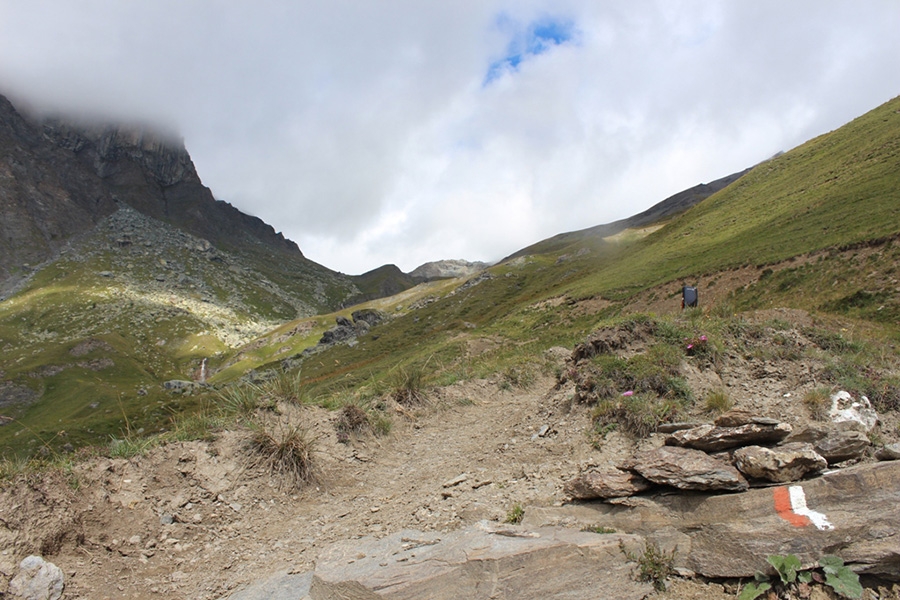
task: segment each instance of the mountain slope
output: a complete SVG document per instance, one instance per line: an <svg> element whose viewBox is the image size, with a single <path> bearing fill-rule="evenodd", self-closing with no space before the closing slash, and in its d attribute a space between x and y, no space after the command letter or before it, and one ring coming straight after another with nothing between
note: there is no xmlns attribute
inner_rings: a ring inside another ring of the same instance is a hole
<svg viewBox="0 0 900 600"><path fill-rule="evenodd" d="M7 100L0 95L0 150L6 158L0 169L0 281L20 278L31 270L22 264L34 265L55 256L67 240L89 232L102 219L124 205L253 262L255 267L273 282L301 298L308 307L298 314L332 310L358 292L351 279L304 258L298 247L260 219L244 214L226 202L218 201L202 183L182 142L147 130L106 125L74 124L57 119L36 120L21 116Z"/></svg>
<svg viewBox="0 0 900 600"><path fill-rule="evenodd" d="M90 127L53 120L37 121L21 115L0 95L0 415L18 420L41 437L50 436L62 418L70 443L80 444L121 433L121 415L148 431L163 427L175 409L163 381L192 379L202 362L260 335L287 320L333 310L360 293L352 279L306 259L295 244L258 219L214 199L197 174L188 153L180 143L149 132L118 127ZM5 436L10 428L0 428L0 443L18 444Z"/></svg>
<svg viewBox="0 0 900 600"><path fill-rule="evenodd" d="M707 184L701 184L677 193L654 205L647 210L625 219L572 232L561 233L515 252L501 262L532 254L543 254L562 250L573 244L593 239L600 239L614 235L628 229L633 229L650 226L682 213L698 203L735 182L752 170L748 168L744 170L713 181Z"/></svg>
<svg viewBox="0 0 900 600"><path fill-rule="evenodd" d="M521 252L452 290L396 312L397 318L378 329L378 337L352 347L335 347L303 364L303 372L321 393L389 378L398 368L426 368L435 379L463 377L505 369L520 362L539 361L539 353L553 345L570 346L589 333L599 320L630 312L633 307L652 305L663 311L678 311L681 284L703 282L701 304L706 311L786 306L863 319L888 328L877 335L899 335L900 307L896 275L900 260L900 105L899 97L838 129L768 161L676 217L651 234L619 242L588 234L563 243L533 244L538 253ZM473 354L473 348L489 348L487 352Z"/></svg>

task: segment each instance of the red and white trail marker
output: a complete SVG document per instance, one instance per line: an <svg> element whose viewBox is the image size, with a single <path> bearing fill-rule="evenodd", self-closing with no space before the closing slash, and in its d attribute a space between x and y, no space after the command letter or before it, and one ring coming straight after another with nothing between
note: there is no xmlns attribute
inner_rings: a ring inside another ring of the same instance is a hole
<svg viewBox="0 0 900 600"><path fill-rule="evenodd" d="M792 525L796 527L804 527L811 524L820 530L833 530L834 526L823 513L808 508L804 491L801 486L792 486L788 487L780 486L773 489L774 503L777 514Z"/></svg>

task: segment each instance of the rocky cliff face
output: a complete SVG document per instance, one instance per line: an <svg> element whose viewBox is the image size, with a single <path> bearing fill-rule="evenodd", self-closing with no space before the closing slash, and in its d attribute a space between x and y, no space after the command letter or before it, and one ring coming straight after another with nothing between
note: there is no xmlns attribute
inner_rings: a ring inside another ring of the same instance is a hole
<svg viewBox="0 0 900 600"><path fill-rule="evenodd" d="M308 263L296 245L261 220L243 213L226 202L217 200L202 183L187 151L180 140L146 130L107 125L85 125L69 123L59 119L38 120L20 114L6 98L0 95L0 283L26 275L34 265L54 256L66 241L89 230L123 204L228 250L244 253L274 255L281 261Z"/></svg>
<svg viewBox="0 0 900 600"><path fill-rule="evenodd" d="M245 243L261 243L277 251L303 256L298 247L260 219L247 215L225 202L216 200L209 189L202 184L189 154L180 140L149 131L111 126L77 126L55 119L42 122L41 130L44 137L58 147L70 151L81 164L103 181L115 198L150 216L170 223L192 234L208 239L216 245L235 248Z"/></svg>
<svg viewBox="0 0 900 600"><path fill-rule="evenodd" d="M84 169L73 153L48 142L39 128L22 117L4 97L0 96L0 281L28 272L28 266L45 260L54 254L66 240L93 227L99 220L115 211L116 205L112 195L100 178Z"/></svg>

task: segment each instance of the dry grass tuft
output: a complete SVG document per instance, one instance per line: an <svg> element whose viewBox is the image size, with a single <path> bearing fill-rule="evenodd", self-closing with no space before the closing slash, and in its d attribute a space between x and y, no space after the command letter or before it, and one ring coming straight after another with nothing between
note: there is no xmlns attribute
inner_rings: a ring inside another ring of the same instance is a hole
<svg viewBox="0 0 900 600"><path fill-rule="evenodd" d="M248 444L251 454L251 466L263 466L273 476L289 487L300 488L316 480L316 473L314 457L315 441L307 429L299 425L280 423L272 425L261 424L252 428Z"/></svg>

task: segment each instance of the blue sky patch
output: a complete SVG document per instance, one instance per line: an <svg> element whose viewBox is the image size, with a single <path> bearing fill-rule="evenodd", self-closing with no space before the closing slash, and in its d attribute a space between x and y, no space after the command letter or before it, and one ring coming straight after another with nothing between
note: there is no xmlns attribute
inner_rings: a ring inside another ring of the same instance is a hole
<svg viewBox="0 0 900 600"><path fill-rule="evenodd" d="M498 28L508 33L511 38L504 57L491 63L483 84L487 85L507 72L517 71L521 63L532 57L545 53L554 47L561 45L572 40L574 35L575 29L573 22L549 17L532 22L525 25L514 21L507 16L501 15L497 21Z"/></svg>

